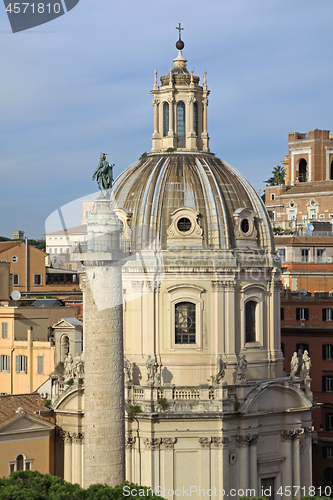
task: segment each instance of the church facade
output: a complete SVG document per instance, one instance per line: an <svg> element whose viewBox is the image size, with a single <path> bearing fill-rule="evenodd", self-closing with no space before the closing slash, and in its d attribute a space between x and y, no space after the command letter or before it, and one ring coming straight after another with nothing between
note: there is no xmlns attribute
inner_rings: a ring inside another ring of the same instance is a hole
<svg viewBox="0 0 333 500"><path fill-rule="evenodd" d="M301 486L292 493L296 498L308 493L311 484L312 400L308 365L300 365L292 378L284 377L280 333L280 314L281 262L275 250L270 220L260 197L243 175L210 152L207 125L208 88L206 71L200 87L198 77L188 71L182 52L184 44L180 39L173 69L157 83L156 72L153 90L154 126L152 151L122 173L112 187L111 207L122 222L121 245L128 252L122 266L124 366L124 383L126 418L126 480L152 487L166 498L175 498L186 489L194 499L215 490L215 495L246 496L260 495L268 487L272 495L286 492L285 487ZM74 383L53 402L58 424L64 432L64 479L84 483L84 386ZM84 321L89 315L89 302L85 301Z"/></svg>

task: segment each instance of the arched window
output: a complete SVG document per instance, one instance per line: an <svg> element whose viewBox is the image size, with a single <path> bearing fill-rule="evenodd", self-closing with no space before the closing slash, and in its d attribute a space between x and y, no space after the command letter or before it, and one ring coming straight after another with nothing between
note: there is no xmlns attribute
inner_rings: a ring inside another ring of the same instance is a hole
<svg viewBox="0 0 333 500"><path fill-rule="evenodd" d="M196 340L196 304L189 302L180 302L175 305L175 344L195 344Z"/></svg>
<svg viewBox="0 0 333 500"><path fill-rule="evenodd" d="M330 178L332 181L333 177L333 162L332 160L330 167Z"/></svg>
<svg viewBox="0 0 333 500"><path fill-rule="evenodd" d="M246 302L245 309L245 322L246 326L245 339L246 343L252 342L256 341L256 306L256 302L249 300L251 301Z"/></svg>
<svg viewBox="0 0 333 500"><path fill-rule="evenodd" d="M324 471L324 485L327 486L333 486L333 468L326 468Z"/></svg>
<svg viewBox="0 0 333 500"><path fill-rule="evenodd" d="M177 144L179 148L185 148L185 103L181 101L180 100L177 104Z"/></svg>
<svg viewBox="0 0 333 500"><path fill-rule="evenodd" d="M70 347L69 339L67 335L63 335L61 338L61 361L63 362L66 356L68 355Z"/></svg>
<svg viewBox="0 0 333 500"><path fill-rule="evenodd" d="M198 106L196 101L193 105L193 115L194 131L197 136L198 134Z"/></svg>
<svg viewBox="0 0 333 500"><path fill-rule="evenodd" d="M299 182L306 182L307 180L307 164L306 160L302 158L299 162Z"/></svg>
<svg viewBox="0 0 333 500"><path fill-rule="evenodd" d="M19 454L16 458L16 460L12 462L9 462L9 472L10 474L15 471L32 470L32 460L27 460L25 455L21 454Z"/></svg>
<svg viewBox="0 0 333 500"><path fill-rule="evenodd" d="M167 137L168 136L169 126L169 106L168 102L164 102L163 107L163 137Z"/></svg>

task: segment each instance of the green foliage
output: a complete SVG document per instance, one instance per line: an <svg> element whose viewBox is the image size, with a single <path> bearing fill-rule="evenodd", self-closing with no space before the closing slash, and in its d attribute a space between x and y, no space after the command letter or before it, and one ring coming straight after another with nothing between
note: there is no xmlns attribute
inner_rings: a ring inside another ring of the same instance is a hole
<svg viewBox="0 0 333 500"><path fill-rule="evenodd" d="M44 403L46 408L51 408L51 401L50 399L46 399Z"/></svg>
<svg viewBox="0 0 333 500"><path fill-rule="evenodd" d="M239 411L240 405L241 404L237 401L235 401L234 406L234 411Z"/></svg>
<svg viewBox="0 0 333 500"><path fill-rule="evenodd" d="M143 160L147 155L149 153L145 152L140 156L139 160Z"/></svg>
<svg viewBox="0 0 333 500"><path fill-rule="evenodd" d="M143 413L142 408L138 405L131 405L130 408L129 416L130 420L132 420L134 419L136 414Z"/></svg>
<svg viewBox="0 0 333 500"><path fill-rule="evenodd" d="M70 379L65 383L69 386L72 386L74 383L74 379L72 378Z"/></svg>
<svg viewBox="0 0 333 500"><path fill-rule="evenodd" d="M84 378L79 378L78 381L78 383L82 385L83 383L84 385Z"/></svg>
<svg viewBox="0 0 333 500"><path fill-rule="evenodd" d="M274 186L284 184L285 180L285 171L283 166L279 165L277 165L272 172L272 176L267 180L263 182L265 182L267 186Z"/></svg>
<svg viewBox="0 0 333 500"><path fill-rule="evenodd" d="M5 237L1 236L0 237L0 241L11 241L10 238Z"/></svg>
<svg viewBox="0 0 333 500"><path fill-rule="evenodd" d="M273 229L273 234L276 235L288 235L293 234L293 231L290 229L289 228L285 229L280 226L274 226Z"/></svg>
<svg viewBox="0 0 333 500"><path fill-rule="evenodd" d="M71 484L58 477L47 474L44 475L36 471L21 471L12 473L9 478L0 478L0 500L110 500L122 500L125 498L124 493L124 487L128 491L135 489L139 498L147 498L164 500L160 496L152 495L151 492L146 493L148 488L130 483L126 481L119 485L113 488L109 486L100 484L92 485L86 490L82 489L78 484ZM139 491L144 494L139 495ZM130 496L127 498L134 498Z"/></svg>
<svg viewBox="0 0 333 500"><path fill-rule="evenodd" d="M166 152L171 152L175 151L175 148L170 147L166 149Z"/></svg>
<svg viewBox="0 0 333 500"><path fill-rule="evenodd" d="M158 402L157 400L159 406L162 411L166 411L169 405L166 398L160 398L159 400L158 398Z"/></svg>
<svg viewBox="0 0 333 500"><path fill-rule="evenodd" d="M56 365L55 369L55 373L59 375L63 375L65 371L64 367L64 363L62 362L60 362Z"/></svg>

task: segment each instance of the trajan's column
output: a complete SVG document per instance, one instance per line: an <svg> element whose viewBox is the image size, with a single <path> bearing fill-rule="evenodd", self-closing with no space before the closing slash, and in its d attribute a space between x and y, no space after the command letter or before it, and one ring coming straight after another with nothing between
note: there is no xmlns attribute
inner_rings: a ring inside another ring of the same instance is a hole
<svg viewBox="0 0 333 500"><path fill-rule="evenodd" d="M102 193L96 201L88 221L87 234L87 245L83 253L85 271L83 289L84 303L85 398L85 487L98 483L114 486L121 483L125 478L125 446L124 401L123 341L122 274L121 260L124 256L120 250L121 223L110 207L110 200L107 194L112 180L112 173L108 176L108 167L111 168L102 154L97 180Z"/></svg>

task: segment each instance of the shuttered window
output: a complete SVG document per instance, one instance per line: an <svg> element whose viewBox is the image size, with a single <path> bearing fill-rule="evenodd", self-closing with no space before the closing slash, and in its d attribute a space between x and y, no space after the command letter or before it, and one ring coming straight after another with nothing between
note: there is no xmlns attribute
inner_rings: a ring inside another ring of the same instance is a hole
<svg viewBox="0 0 333 500"><path fill-rule="evenodd" d="M17 356L16 357L16 373L26 373L27 371L27 356L23 355L19 355Z"/></svg>
<svg viewBox="0 0 333 500"><path fill-rule="evenodd" d="M309 309L307 308L296 308L296 320L304 321L305 320L309 320Z"/></svg>
<svg viewBox="0 0 333 500"><path fill-rule="evenodd" d="M8 323L6 322L2 322L2 338L7 339L8 337Z"/></svg>
<svg viewBox="0 0 333 500"><path fill-rule="evenodd" d="M0 372L10 372L10 356L8 355L0 355Z"/></svg>
<svg viewBox="0 0 333 500"><path fill-rule="evenodd" d="M37 374L43 374L44 372L44 356L37 356Z"/></svg>

